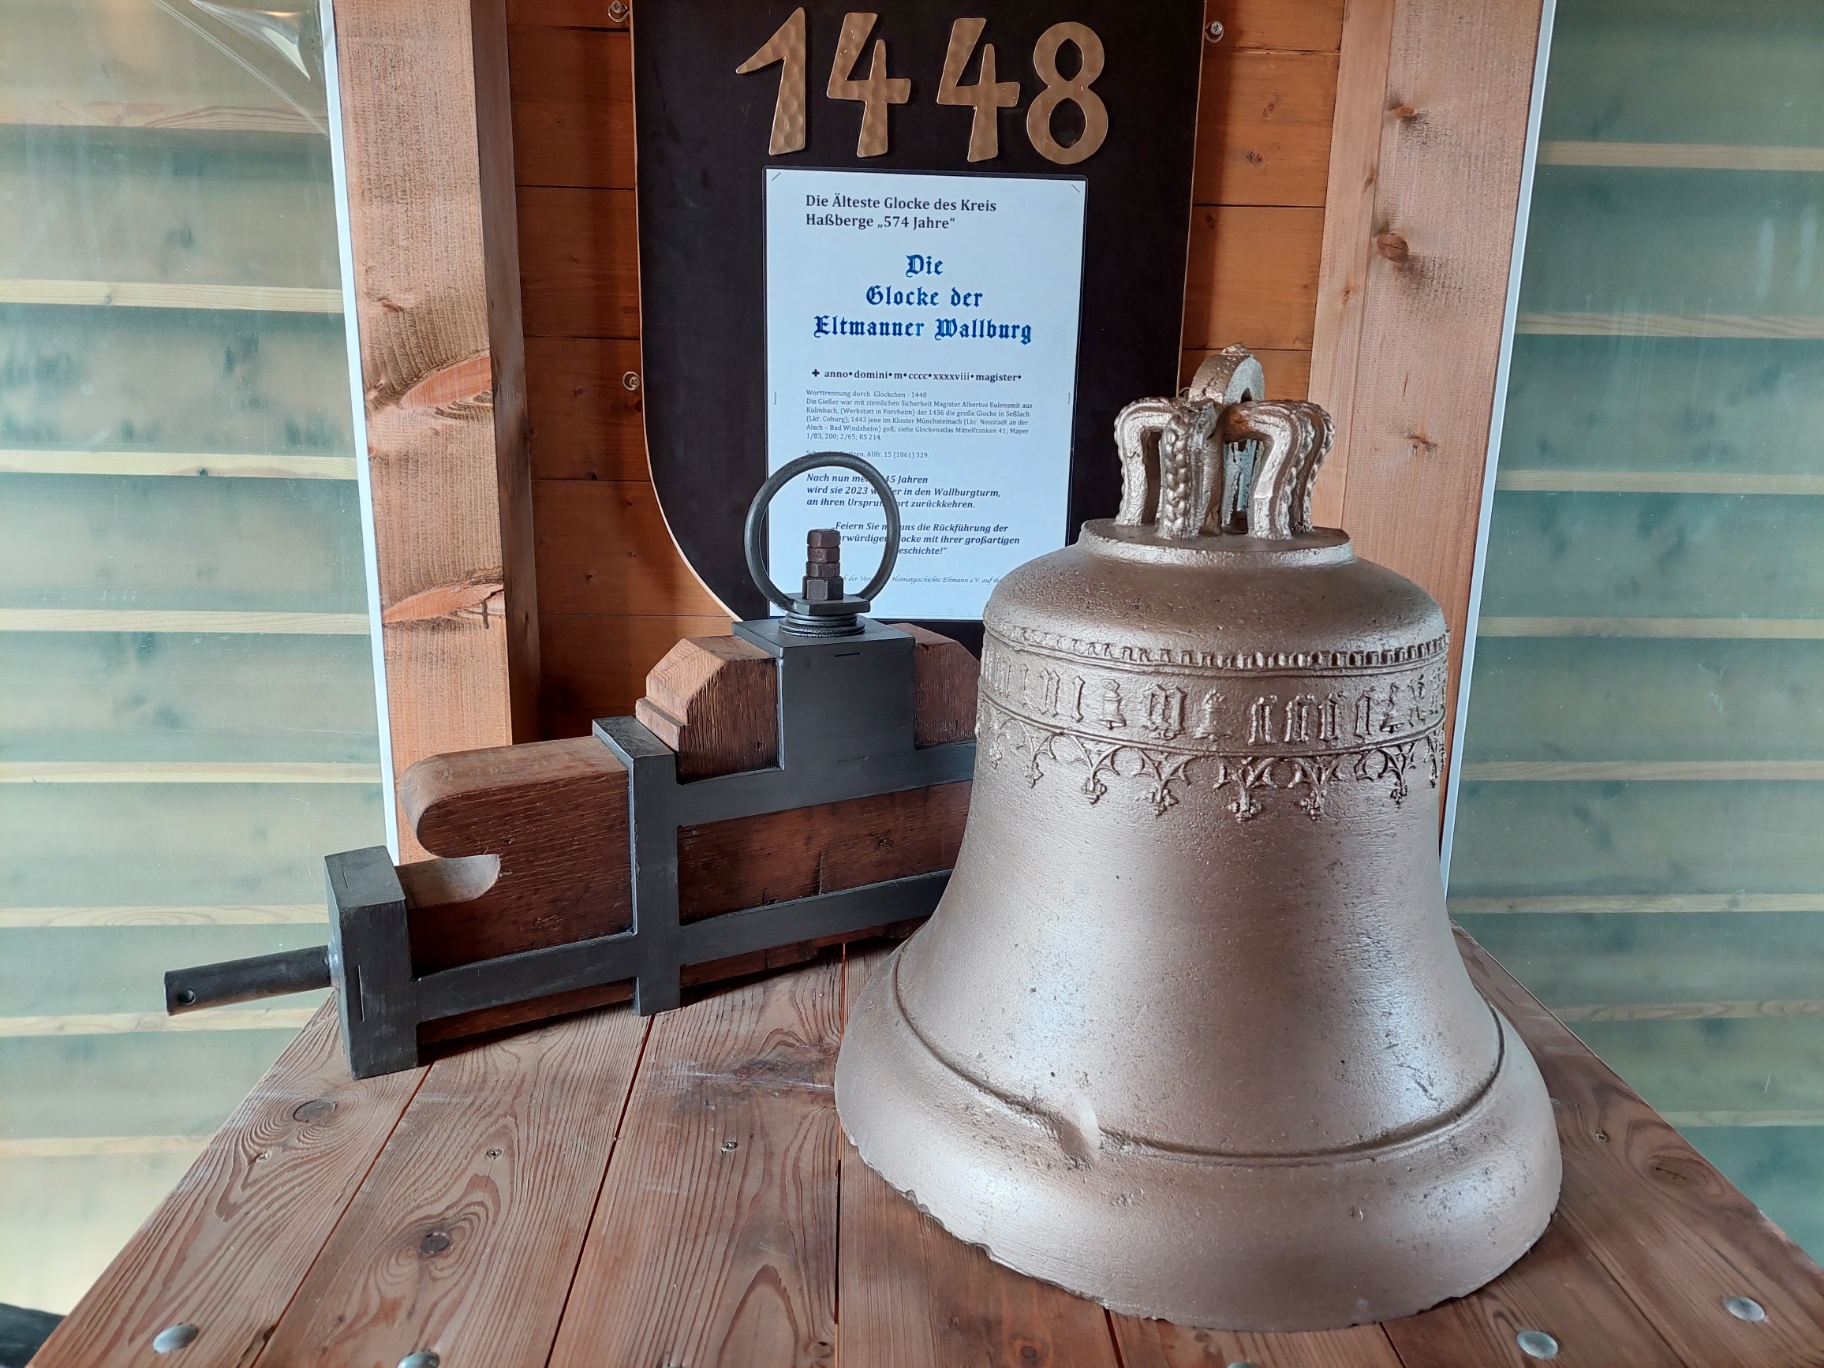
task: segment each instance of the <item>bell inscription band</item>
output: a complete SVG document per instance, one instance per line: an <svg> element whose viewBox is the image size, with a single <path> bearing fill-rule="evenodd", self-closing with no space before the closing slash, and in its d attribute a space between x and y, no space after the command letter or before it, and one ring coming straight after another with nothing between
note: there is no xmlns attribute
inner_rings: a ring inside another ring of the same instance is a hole
<svg viewBox="0 0 1824 1368"><path fill-rule="evenodd" d="M962 851L937 913L871 979L853 1012L835 1076L839 1116L864 1160L953 1233L1006 1264L1135 1315L1233 1329L1313 1330L1399 1317L1477 1288L1512 1264L1541 1234L1557 1200L1561 1164L1551 1106L1537 1067L1513 1028L1475 992L1452 942L1437 862L1447 634L1439 606L1416 584L1354 555L1346 533L1309 526L1310 481L1330 442L1330 419L1313 404L1262 402L1259 364L1235 347L1210 359L1182 398L1135 403L1116 420L1125 494L1118 518L1086 524L1077 543L1009 573L987 604L974 791Z"/></svg>

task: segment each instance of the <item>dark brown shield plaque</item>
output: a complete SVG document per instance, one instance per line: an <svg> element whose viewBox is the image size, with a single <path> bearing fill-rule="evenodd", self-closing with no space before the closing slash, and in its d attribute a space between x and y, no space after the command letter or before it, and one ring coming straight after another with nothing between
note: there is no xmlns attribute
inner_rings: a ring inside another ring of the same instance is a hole
<svg viewBox="0 0 1824 1368"><path fill-rule="evenodd" d="M1117 411L1133 397L1177 390L1197 105L1204 38L1202 0L885 0L877 14L818 0L639 0L633 18L645 423L654 484L674 539L707 586L739 617L760 617L767 604L749 580L742 553L742 518L767 473L764 169L768 167L1070 177L1086 183L1084 242L1066 526L1057 529L1060 546L1084 519L1114 514L1121 484L1111 429ZM979 623L931 622L934 628L979 643ZM992 43L997 58L991 81L983 82L982 49Z"/></svg>

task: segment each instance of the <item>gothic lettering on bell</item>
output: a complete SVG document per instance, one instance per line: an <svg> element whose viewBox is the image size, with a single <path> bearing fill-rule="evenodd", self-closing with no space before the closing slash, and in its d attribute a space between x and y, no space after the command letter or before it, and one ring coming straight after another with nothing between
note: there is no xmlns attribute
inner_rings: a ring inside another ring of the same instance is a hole
<svg viewBox="0 0 1824 1368"><path fill-rule="evenodd" d="M1212 690L1205 693L1198 709L1196 722L1192 730L1193 737L1204 740L1214 739L1222 734L1219 720L1222 695Z"/></svg>
<svg viewBox="0 0 1824 1368"><path fill-rule="evenodd" d="M1338 699L1334 695L1322 701L1318 709L1318 742L1333 743L1339 741L1338 716Z"/></svg>
<svg viewBox="0 0 1824 1368"><path fill-rule="evenodd" d="M1040 711L1047 716L1059 716L1059 706L1062 687L1062 678L1056 670L1048 668L1041 671L1039 678L1039 691L1036 703Z"/></svg>
<svg viewBox="0 0 1824 1368"><path fill-rule="evenodd" d="M1084 685L1080 677L1066 674L1049 666L1038 672L1025 696L1037 713L1043 717L1082 722L1082 697Z"/></svg>
<svg viewBox="0 0 1824 1368"><path fill-rule="evenodd" d="M1184 729L1185 705L1188 697L1183 689L1173 686L1152 685L1144 696L1147 730L1158 738L1169 740L1179 735Z"/></svg>
<svg viewBox="0 0 1824 1368"><path fill-rule="evenodd" d="M1250 710L1250 744L1272 744L1278 739L1275 733L1274 718L1278 695L1257 697Z"/></svg>
<svg viewBox="0 0 1824 1368"><path fill-rule="evenodd" d="M1374 695L1372 690L1367 690L1357 698L1355 711L1354 732L1357 737L1365 739L1373 734Z"/></svg>
<svg viewBox="0 0 1824 1368"><path fill-rule="evenodd" d="M1395 683L1389 685L1389 696L1380 726L1381 733L1391 733L1401 729L1397 720L1400 698L1400 686Z"/></svg>
<svg viewBox="0 0 1824 1368"><path fill-rule="evenodd" d="M1286 743L1307 743L1311 741L1312 722L1318 700L1314 695L1298 695L1290 699L1285 706L1284 732L1283 739Z"/></svg>
<svg viewBox="0 0 1824 1368"><path fill-rule="evenodd" d="M1120 685L1115 679L1103 679L1101 686L1101 693L1098 719L1103 726L1111 730L1125 727L1127 723L1122 708Z"/></svg>

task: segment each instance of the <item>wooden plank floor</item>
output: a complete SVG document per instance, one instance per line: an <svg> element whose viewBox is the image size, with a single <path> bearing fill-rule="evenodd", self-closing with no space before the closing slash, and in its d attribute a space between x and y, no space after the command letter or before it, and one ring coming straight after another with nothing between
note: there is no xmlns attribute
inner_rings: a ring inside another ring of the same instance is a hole
<svg viewBox="0 0 1824 1368"><path fill-rule="evenodd" d="M1406 1320L1315 1335L1237 1334L1128 1319L1002 1268L942 1232L862 1165L836 1124L831 1081L846 1007L887 947L856 950L714 992L649 1023L615 1007L482 1044L413 1072L354 1084L347 1079L328 1009L299 1037L34 1361L41 1368L166 1364L179 1368L392 1368L417 1353L411 1368L769 1368L1450 1368L1533 1364L1518 1337L1540 1331L1557 1341L1555 1364L1634 1368L1779 1368L1824 1364L1824 1273L1473 942L1460 937L1471 975L1528 1039L1555 1099L1565 1160L1564 1201L1539 1245L1487 1289ZM160 1328L190 1322L195 1340L166 1357L151 1350ZM1764 1309L1764 1320L1740 1319L1724 1303L1745 1296Z"/></svg>

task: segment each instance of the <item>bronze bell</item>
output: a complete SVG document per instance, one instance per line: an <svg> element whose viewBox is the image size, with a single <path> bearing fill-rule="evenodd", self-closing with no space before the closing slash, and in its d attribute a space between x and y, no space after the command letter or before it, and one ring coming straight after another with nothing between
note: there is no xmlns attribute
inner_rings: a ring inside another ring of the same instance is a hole
<svg viewBox="0 0 1824 1368"><path fill-rule="evenodd" d="M835 1075L838 1113L864 1160L955 1235L1003 1263L1134 1315L1231 1329L1306 1330L1400 1317L1477 1288L1513 1263L1541 1234L1557 1200L1561 1164L1551 1104L1536 1065L1514 1028L1474 990L1452 941L1440 878L1438 792L1445 712L1446 622L1420 587L1354 554L1346 533L1309 526L1310 481L1331 440L1330 419L1314 404L1262 402L1259 364L1237 347L1210 359L1183 397L1130 405L1115 428L1126 480L1119 517L1086 523L1076 544L1023 565L1001 581L987 606L973 800L955 874L933 918L874 975L855 1007Z"/></svg>

